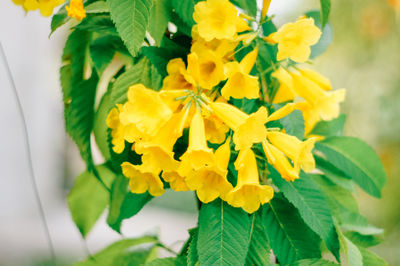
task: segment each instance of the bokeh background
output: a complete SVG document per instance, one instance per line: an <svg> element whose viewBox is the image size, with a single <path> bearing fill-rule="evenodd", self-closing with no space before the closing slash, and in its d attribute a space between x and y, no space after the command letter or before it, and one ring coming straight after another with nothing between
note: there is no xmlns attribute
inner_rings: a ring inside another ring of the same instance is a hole
<svg viewBox="0 0 400 266"><path fill-rule="evenodd" d="M25 113L32 150L34 168L52 239L60 265L69 265L121 238L138 236L148 232L158 233L164 243L178 249L188 236L187 229L196 226L195 202L192 193L168 193L154 200L138 215L124 223L122 228L123 236L119 235L107 227L103 216L86 240L82 240L70 217L65 198L75 178L85 168L74 145L64 132L62 96L58 78L62 48L68 32L67 27L59 30L49 38L51 20L42 17L36 12L25 14L21 8L13 5L11 0L1 0L0 5L0 40L7 55ZM388 261L390 265L400 265L400 120L400 20L400 0L334 0L330 22L333 29L333 42L324 54L316 59L312 67L330 78L335 88L347 88L347 98L341 109L347 114L346 134L362 138L379 153L389 177L381 200L374 199L361 191L357 192L361 212L375 225L385 229L385 242L372 249ZM44 265L49 257L48 247L28 173L28 165L24 146L22 124L4 67L0 64L0 174L0 265ZM275 22L279 25L294 20L303 13L319 7L319 0L273 0L269 14L276 14Z"/></svg>

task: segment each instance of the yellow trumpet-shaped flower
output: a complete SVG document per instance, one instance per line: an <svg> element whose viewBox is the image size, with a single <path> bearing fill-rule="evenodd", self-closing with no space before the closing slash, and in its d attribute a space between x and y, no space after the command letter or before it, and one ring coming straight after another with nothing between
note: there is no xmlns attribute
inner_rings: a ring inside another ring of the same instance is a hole
<svg viewBox="0 0 400 266"><path fill-rule="evenodd" d="M33 11L39 9L42 16L48 17L48 16L52 15L54 8L60 5L66 1L64 0L13 0L14 4L20 5L27 11Z"/></svg>
<svg viewBox="0 0 400 266"><path fill-rule="evenodd" d="M196 190L197 195L200 200L205 203L210 202L214 200L218 197L224 198L227 193L232 190L232 186L227 179L227 169L229 161L230 155L230 140L228 139L225 143L218 148L215 153L214 162L212 165L203 166L197 170L193 170L188 173L185 181L190 190Z"/></svg>
<svg viewBox="0 0 400 266"><path fill-rule="evenodd" d="M173 171L177 169L176 162L174 158L173 147L176 141L182 134L183 128L184 130L185 121L188 115L188 108L178 113L174 114L171 118L159 131L155 137L143 142L138 142L135 146L135 150L138 154L142 154L142 160L143 164L147 165L151 168L156 169L160 169L164 171Z"/></svg>
<svg viewBox="0 0 400 266"><path fill-rule="evenodd" d="M255 49L244 57L240 63L236 62L237 61L226 63L226 74L228 78L227 82L224 86L221 91L222 96L228 99L231 97L238 99L244 98L255 99L259 97L259 84L258 77L249 75L249 74L255 63L258 53L258 49Z"/></svg>
<svg viewBox="0 0 400 266"><path fill-rule="evenodd" d="M272 145L273 145L283 152L283 153L293 161L295 171L299 172L301 167L306 173L315 169L315 161L312 152L316 140L315 138L311 138L303 142L293 136L280 132L268 132L267 136Z"/></svg>
<svg viewBox="0 0 400 266"><path fill-rule="evenodd" d="M197 83L203 88L207 89L211 89L222 81L226 79L224 72L224 66L221 58L216 54L210 50L203 50L200 54L192 53L188 55L188 73L194 80Z"/></svg>
<svg viewBox="0 0 400 266"><path fill-rule="evenodd" d="M206 138L204 121L202 116L200 110L196 110L194 115L190 124L189 135L189 143L187 151L181 156L181 164L178 171L180 175L185 176L189 171L193 170L197 170L205 166L214 164L214 155L212 150L207 146L207 142Z"/></svg>
<svg viewBox="0 0 400 266"><path fill-rule="evenodd" d="M322 89L326 91L332 90L332 86L330 80L319 73L313 70L309 69L299 69L299 72L302 76L306 77L316 84Z"/></svg>
<svg viewBox="0 0 400 266"><path fill-rule="evenodd" d="M187 80L186 79L186 68L185 64L181 58L177 58L170 60L167 65L167 70L168 76L164 78L163 82L163 86L162 90L179 90L184 89L189 90L193 90L194 86L194 85Z"/></svg>
<svg viewBox="0 0 400 266"><path fill-rule="evenodd" d="M343 89L332 91L326 91L322 89L319 85L311 80L305 76L294 73L291 73L294 83L294 88L297 94L305 99L309 103L313 106L313 110L318 113L323 120L330 120L335 118L339 116L340 110L340 103L344 101L345 97L345 90Z"/></svg>
<svg viewBox="0 0 400 266"><path fill-rule="evenodd" d="M293 86L293 80L291 76L288 72L288 71L281 67L280 68L272 73L271 76L275 78L279 81L279 87L273 99L273 103L280 103L293 100L296 96Z"/></svg>
<svg viewBox="0 0 400 266"><path fill-rule="evenodd" d="M120 122L119 116L121 108L121 105L117 105L117 107L113 108L109 113L107 117L106 122L107 126L112 129L111 133L112 139L113 151L116 153L120 153L124 150L125 146L124 131L124 127Z"/></svg>
<svg viewBox="0 0 400 266"><path fill-rule="evenodd" d="M207 117L204 118L205 126L206 137L209 142L218 144L223 142L226 138L226 134L229 130L229 128L216 116L212 114Z"/></svg>
<svg viewBox="0 0 400 266"><path fill-rule="evenodd" d="M175 191L188 191L189 189L186 183L185 178L180 175L177 170L179 168L178 161L176 166L176 170L172 171L163 171L162 176L163 179L167 182L169 182L171 188Z"/></svg>
<svg viewBox="0 0 400 266"><path fill-rule="evenodd" d="M133 165L129 162L125 162L121 165L124 176L130 179L129 184L130 189L132 193L142 194L147 191L153 196L158 196L162 195L165 191L164 192L163 184L159 176L160 171L156 169L152 169L145 165L144 164L140 165Z"/></svg>
<svg viewBox="0 0 400 266"><path fill-rule="evenodd" d="M234 5L227 0L208 0L206 1L201 1L195 5L193 17L196 23L198 28L198 32L201 37L207 41L211 41L213 39L233 39L237 32L243 31L249 28L247 24L242 19L238 17L238 12Z"/></svg>
<svg viewBox="0 0 400 266"><path fill-rule="evenodd" d="M280 150L273 145L271 144L267 141L263 141L262 146L268 161L271 165L273 165L276 170L280 173L281 177L287 181L293 181L299 178L299 171L296 171L287 158Z"/></svg>
<svg viewBox="0 0 400 266"><path fill-rule="evenodd" d="M251 149L244 149L246 150L241 150L235 163L235 167L238 171L238 178L236 187L232 191L228 193L226 197L226 201L231 205L235 207L239 207L243 208L246 212L251 213L255 212L259 209L260 205L264 204L268 202L273 198L274 192L273 187L266 185L260 185L259 181L259 177L256 159L254 154Z"/></svg>
<svg viewBox="0 0 400 266"><path fill-rule="evenodd" d="M318 112L314 110L312 105L305 101L301 102L296 103L296 109L302 111L305 123L305 135L309 135L307 134L313 129L317 122L319 122L321 120L320 116Z"/></svg>
<svg viewBox="0 0 400 266"><path fill-rule="evenodd" d="M310 47L318 42L322 34L320 29L314 24L314 20L311 18L300 18L294 23L288 23L284 25L276 32L267 37L267 40L278 43L278 49L277 60L280 61L284 59L289 58L297 62L304 62L308 60L311 53Z"/></svg>
<svg viewBox="0 0 400 266"><path fill-rule="evenodd" d="M234 131L233 140L235 144L235 149L238 150L249 148L255 143L261 142L265 139L267 135L267 131L265 125L268 120L268 112L265 107L260 107L258 111L249 115L243 112L237 108L229 104L224 103L220 102L214 102L209 104L216 116L220 118L224 123Z"/></svg>
<svg viewBox="0 0 400 266"><path fill-rule="evenodd" d="M74 18L75 18L79 21L86 17L86 12L84 8L82 0L71 0L69 6L66 6L67 13L69 17Z"/></svg>
<svg viewBox="0 0 400 266"><path fill-rule="evenodd" d="M148 89L141 84L137 84L130 87L128 93L128 102L124 104L120 116L121 121L123 125L133 124L144 135L154 136L163 125L170 119L172 112L166 103L164 103L158 92Z"/></svg>

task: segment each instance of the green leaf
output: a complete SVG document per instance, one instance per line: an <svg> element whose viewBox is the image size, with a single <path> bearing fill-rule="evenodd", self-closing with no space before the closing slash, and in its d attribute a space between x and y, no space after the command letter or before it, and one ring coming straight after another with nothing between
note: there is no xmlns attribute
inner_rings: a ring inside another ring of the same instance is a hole
<svg viewBox="0 0 400 266"><path fill-rule="evenodd" d="M357 232L345 232L344 234L346 237L360 248L361 247L367 248L370 247L375 246L383 242L384 239L382 235L364 235Z"/></svg>
<svg viewBox="0 0 400 266"><path fill-rule="evenodd" d="M321 121L316 124L316 125L309 134L312 135L318 135L327 137L336 136L342 136L343 134L344 127L346 120L346 115L342 113L339 117L329 121Z"/></svg>
<svg viewBox="0 0 400 266"><path fill-rule="evenodd" d="M321 23L321 13L318 11L311 11L306 13L307 18L308 17L312 17L314 19L315 25L319 27L321 29L322 33L320 39L317 44L311 46L311 53L310 58L312 59L324 53L325 51L329 46L332 42L333 38L333 31L331 26L328 22L324 27Z"/></svg>
<svg viewBox="0 0 400 266"><path fill-rule="evenodd" d="M156 237L149 236L145 236L140 238L134 239L125 239L114 243L108 247L101 251L93 255L84 261L78 262L75 266L111 266L118 265L122 266L135 265L140 265L144 264L151 253L152 247L158 242ZM149 249L148 245L153 244ZM147 248L142 247L147 245Z"/></svg>
<svg viewBox="0 0 400 266"><path fill-rule="evenodd" d="M108 141L108 128L106 122L107 117L109 112L110 100L110 94L111 90L108 90L103 96L100 102L94 117L94 123L93 130L96 143L100 151L105 159L108 160L111 158Z"/></svg>
<svg viewBox="0 0 400 266"><path fill-rule="evenodd" d="M344 259L348 263L344 265L359 266L363 266L362 260L362 256L359 249L349 240L344 236L340 234L341 245L341 249L344 255ZM343 259L340 261L344 263Z"/></svg>
<svg viewBox="0 0 400 266"><path fill-rule="evenodd" d="M285 196L298 210L301 216L307 225L324 240L325 244L332 253L339 261L340 257L339 253L340 245L328 203L324 195L310 177L305 173L301 171L300 178L292 182L285 181L276 170L271 167L270 170L272 179L274 183Z"/></svg>
<svg viewBox="0 0 400 266"><path fill-rule="evenodd" d="M110 101L111 105L110 108L114 107L116 103L117 104L127 102L127 96L126 94L130 86L141 83L147 87L152 89L157 90L161 87L162 78L155 68L150 63L148 59L141 59L138 63L134 65L130 68L117 79L111 91Z"/></svg>
<svg viewBox="0 0 400 266"><path fill-rule="evenodd" d="M246 260L246 265L257 265L261 266L270 264L270 249L268 241L267 231L263 224L260 211L251 215L251 222L250 241L249 248Z"/></svg>
<svg viewBox="0 0 400 266"><path fill-rule="evenodd" d="M331 8L331 1L329 0L320 0L321 8L321 21L322 27L323 29L328 22Z"/></svg>
<svg viewBox="0 0 400 266"><path fill-rule="evenodd" d="M241 209L232 207L220 199L218 199L208 204L203 204L199 213L199 230L197 247L200 265L244 265L246 257L248 251L250 227L251 227L249 215Z"/></svg>
<svg viewBox="0 0 400 266"><path fill-rule="evenodd" d="M172 0L172 7L185 24L191 29L192 27L195 23L194 18L193 20L194 6L201 0Z"/></svg>
<svg viewBox="0 0 400 266"><path fill-rule="evenodd" d="M187 265L190 266L194 266L199 261L197 249L198 235L198 228L196 228L189 231L191 238L191 242L190 240L187 256Z"/></svg>
<svg viewBox="0 0 400 266"><path fill-rule="evenodd" d="M173 258L164 258L153 260L143 265L147 266L185 266L186 264L186 257L177 257Z"/></svg>
<svg viewBox="0 0 400 266"><path fill-rule="evenodd" d="M74 27L76 29L84 31L95 32L101 34L118 36L117 30L116 29L109 15L97 15L99 16L88 17L84 19L81 23Z"/></svg>
<svg viewBox="0 0 400 266"><path fill-rule="evenodd" d="M174 58L174 57L170 52L168 49L159 47L142 47L142 53L149 59L152 64L158 71L162 76L167 76L167 73L166 68L169 61L170 60Z"/></svg>
<svg viewBox="0 0 400 266"><path fill-rule="evenodd" d="M109 213L107 218L107 222L109 226L117 232L120 233L121 224L124 219L127 219L137 214L144 206L148 202L152 199L152 196L147 193L139 194L134 194L128 191L128 179L121 175L118 175L115 180L111 188Z"/></svg>
<svg viewBox="0 0 400 266"><path fill-rule="evenodd" d="M90 53L92 61L100 76L106 68L111 62L114 56L117 51L122 51L126 49L122 41L118 36L110 35L105 35L93 40L90 46Z"/></svg>
<svg viewBox="0 0 400 266"><path fill-rule="evenodd" d="M53 15L51 23L51 30L50 37L53 32L66 23L71 19L69 18L71 17L67 16L67 12L65 8L66 4L65 4L61 6L57 12Z"/></svg>
<svg viewBox="0 0 400 266"><path fill-rule="evenodd" d="M86 171L78 176L67 198L68 205L74 222L84 238L88 234L100 216L104 211L109 202L109 193L99 182L93 174L87 171ZM101 165L96 167L97 170L106 185L110 186L115 178L115 174L105 165Z"/></svg>
<svg viewBox="0 0 400 266"><path fill-rule="evenodd" d="M288 264L301 259L312 258L321 258L321 252L319 246L320 241L317 235L304 223L295 207L284 198L281 193L275 193L274 198L267 204L263 206L263 214L262 218L267 232L269 242L275 254L283 265Z"/></svg>
<svg viewBox="0 0 400 266"><path fill-rule="evenodd" d="M305 260L300 260L290 264L290 266L330 266L339 265L333 262L322 259L303 259Z"/></svg>
<svg viewBox="0 0 400 266"><path fill-rule="evenodd" d="M304 118L302 112L299 110L294 110L293 112L286 116L280 119L280 122L284 128L287 134L295 136L299 139L302 140L304 139Z"/></svg>
<svg viewBox="0 0 400 266"><path fill-rule="evenodd" d="M316 143L315 148L317 151L322 152L330 163L342 171L348 176L352 178L361 188L371 195L379 198L381 195L381 191L386 181L386 175L383 166L380 161L378 156L373 149L360 139L352 137L330 137L320 142Z"/></svg>
<svg viewBox="0 0 400 266"><path fill-rule="evenodd" d="M146 31L147 31L150 19L150 12L152 7L153 1L151 0L106 0L109 5L112 19L116 26L117 30L129 51L133 56L136 56L145 39Z"/></svg>
<svg viewBox="0 0 400 266"><path fill-rule="evenodd" d="M93 166L91 150L90 137L93 125L94 113L94 106L96 89L98 81L98 77L95 71L92 71L91 77L85 81L84 76L84 67L86 60L86 52L90 37L89 33L82 31L75 30L70 35L65 46L62 58L64 65L60 70L61 81L64 103L64 113L66 126L66 130L77 145L84 160L89 168Z"/></svg>
<svg viewBox="0 0 400 266"><path fill-rule="evenodd" d="M381 266L387 266L388 264L387 262L378 256L374 253L364 248L359 248L360 252L361 252L363 265L368 266L366 265Z"/></svg>
<svg viewBox="0 0 400 266"><path fill-rule="evenodd" d="M85 10L87 14L96 13L107 13L109 12L109 8L108 4L104 1L98 1L91 3L86 6L85 4Z"/></svg>
<svg viewBox="0 0 400 266"><path fill-rule="evenodd" d="M150 34L154 39L157 45L160 45L161 43L162 38L165 33L167 28L168 22L170 20L171 0L153 0L154 4L151 10L150 21L148 30Z"/></svg>
<svg viewBox="0 0 400 266"><path fill-rule="evenodd" d="M257 13L257 1L251 0L232 0L233 3L237 6L244 10L250 15L254 17L256 17Z"/></svg>

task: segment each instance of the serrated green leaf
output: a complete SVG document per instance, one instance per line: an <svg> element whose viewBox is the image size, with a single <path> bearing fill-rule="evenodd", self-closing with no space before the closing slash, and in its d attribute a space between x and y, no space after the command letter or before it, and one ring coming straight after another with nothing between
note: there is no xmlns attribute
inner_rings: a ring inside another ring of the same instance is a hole
<svg viewBox="0 0 400 266"><path fill-rule="evenodd" d="M336 232L330 209L327 201L324 195L310 177L305 173L301 171L300 178L292 182L285 181L276 170L270 167L271 176L274 183L285 196L298 210L301 216L307 225L324 240L325 244L335 257L339 260L340 258L339 252L340 246L337 233Z"/></svg>
<svg viewBox="0 0 400 266"><path fill-rule="evenodd" d="M203 204L199 213L199 230L197 247L200 265L244 265L248 250L250 227L251 227L249 215L241 209L232 207L220 199L218 199L208 204Z"/></svg>
<svg viewBox="0 0 400 266"><path fill-rule="evenodd" d="M67 198L68 206L70 210L72 218L84 238L86 237L100 216L104 211L109 202L109 193L99 182L93 174L87 171L85 171L77 177L71 190ZM115 174L105 165L101 165L96 167L97 170L102 179L107 186L111 186L111 185L115 178Z"/></svg>
<svg viewBox="0 0 400 266"><path fill-rule="evenodd" d="M187 265L186 262L186 257L176 257L174 258L164 258L153 260L143 265L147 266L183 266Z"/></svg>
<svg viewBox="0 0 400 266"><path fill-rule="evenodd" d="M198 235L198 228L196 228L189 231L191 240L189 244L187 255L187 265L190 266L195 266L198 261L199 261L197 249Z"/></svg>
<svg viewBox="0 0 400 266"><path fill-rule="evenodd" d="M193 20L194 6L201 0L172 0L172 7L185 24L191 29L192 27L195 23L194 18Z"/></svg>
<svg viewBox="0 0 400 266"><path fill-rule="evenodd" d="M321 20L322 28L324 28L326 24L327 24L329 20L329 16L331 8L331 0L320 0L321 8Z"/></svg>
<svg viewBox="0 0 400 266"><path fill-rule="evenodd" d="M264 205L262 218L264 223L264 226L267 230L268 239L274 253L283 265L288 264L301 259L312 258L321 258L321 252L319 246L320 241L317 235L304 223L295 207L286 200L282 195L282 193L275 193L274 198L269 203Z"/></svg>
<svg viewBox="0 0 400 266"><path fill-rule="evenodd" d="M389 265L386 261L374 253L364 248L359 248L360 252L361 252L363 265L368 266L368 265L375 266L385 266Z"/></svg>
<svg viewBox="0 0 400 266"><path fill-rule="evenodd" d="M315 144L315 149L324 154L330 163L350 177L364 190L371 195L379 198L381 195L381 190L386 182L386 174L378 156L373 149L360 139L352 137L330 137Z"/></svg>
<svg viewBox="0 0 400 266"><path fill-rule="evenodd" d="M342 136L343 134L344 127L346 120L346 115L342 113L339 117L329 121L322 121L318 122L309 134L312 135L318 135L327 137L336 136Z"/></svg>
<svg viewBox="0 0 400 266"><path fill-rule="evenodd" d="M96 16L90 17L85 18L82 22L75 26L74 29L80 30L83 31L95 32L101 34L111 35L118 36L117 30L116 29L109 15L108 14L104 14Z"/></svg>
<svg viewBox="0 0 400 266"><path fill-rule="evenodd" d="M342 235L340 236L341 242L341 249L343 253L345 260L348 263L345 265L358 266L363 266L362 261L362 256L360 250L349 240L344 236ZM344 262L343 260L340 261Z"/></svg>
<svg viewBox="0 0 400 266"><path fill-rule="evenodd" d="M118 175L115 180L111 188L110 201L109 213L107 218L107 222L109 226L117 232L120 233L121 224L124 219L127 219L137 214L153 197L146 192L142 194L134 194L128 191L128 179L121 175Z"/></svg>
<svg viewBox="0 0 400 266"><path fill-rule="evenodd" d="M357 232L345 232L344 235L351 241L360 248L361 247L367 248L378 245L378 244L382 243L384 239L382 235L364 235Z"/></svg>
<svg viewBox="0 0 400 266"><path fill-rule="evenodd" d="M170 52L170 51L164 48L158 47L143 47L141 50L142 52L150 61L162 76L166 76L167 74L166 68L168 63L170 59L173 59L173 55Z"/></svg>
<svg viewBox="0 0 400 266"><path fill-rule="evenodd" d="M304 122L304 118L302 112L299 110L294 110L293 112L286 116L280 119L280 122L284 128L287 134L295 136L299 139L302 140L304 139L304 127L305 129Z"/></svg>
<svg viewBox="0 0 400 266"><path fill-rule="evenodd" d="M149 27L148 31L155 41L158 46L162 43L161 42L163 35L164 35L167 28L168 22L170 20L171 0L153 0L154 3L152 8L151 11Z"/></svg>
<svg viewBox="0 0 400 266"><path fill-rule="evenodd" d="M91 256L87 259L83 261L77 263L76 266L111 266L118 265L122 266L135 265L141 265L146 262L147 257L151 254L152 246L158 242L156 237L149 236L145 236L140 238L134 239L127 239L121 240L112 244L106 248L99 252ZM148 247L142 247L145 243ZM149 248L148 244L153 244Z"/></svg>
<svg viewBox="0 0 400 266"><path fill-rule="evenodd" d="M332 42L333 38L333 31L331 25L328 23L324 25L322 25L321 20L321 12L317 11L311 11L304 14L308 17L310 17L314 19L315 25L321 29L322 33L322 34L319 40L315 45L311 46L311 53L310 58L312 59L324 53L329 46Z"/></svg>
<svg viewBox="0 0 400 266"><path fill-rule="evenodd" d="M250 15L254 17L257 15L257 1L251 0L232 0L233 3L237 6L245 11Z"/></svg>
<svg viewBox="0 0 400 266"><path fill-rule="evenodd" d="M107 13L109 12L109 8L108 4L104 1L98 1L85 5L85 10L87 14L96 13Z"/></svg>
<svg viewBox="0 0 400 266"><path fill-rule="evenodd" d="M146 32L148 29L150 18L150 12L152 7L153 1L151 0L106 0L109 5L112 19L116 26L117 30L129 51L133 56L136 56L145 39Z"/></svg>
<svg viewBox="0 0 400 266"><path fill-rule="evenodd" d="M303 259L305 260L300 260L290 264L290 266L330 266L339 265L333 262L321 259Z"/></svg>
<svg viewBox="0 0 400 266"><path fill-rule="evenodd" d="M57 12L53 15L51 23L51 30L50 37L53 32L66 23L71 19L69 18L71 17L67 16L67 12L65 8L66 4L65 4L61 6Z"/></svg>
<svg viewBox="0 0 400 266"><path fill-rule="evenodd" d="M250 241L249 248L246 260L246 265L257 265L259 266L270 265L270 249L268 241L267 230L264 226L262 220L260 211L251 215L251 222Z"/></svg>

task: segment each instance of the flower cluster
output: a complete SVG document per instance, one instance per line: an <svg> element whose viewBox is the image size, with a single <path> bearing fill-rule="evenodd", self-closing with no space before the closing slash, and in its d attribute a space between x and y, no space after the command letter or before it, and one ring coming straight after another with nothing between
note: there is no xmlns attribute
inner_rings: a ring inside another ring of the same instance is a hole
<svg viewBox="0 0 400 266"><path fill-rule="evenodd" d="M123 174L130 179L130 188L132 193L143 193L148 191L152 196L158 196L164 193L164 182L168 182L170 187L176 191L196 191L199 200L205 203L211 202L218 197L235 207L240 207L250 214L273 198L274 190L272 186L260 183L257 159L266 161L274 167L286 181L298 179L301 170L308 172L316 167L311 151L317 138L310 138L303 141L294 136L286 134L284 130L265 127L268 122L279 120L297 108L303 111L309 127L319 119L330 119L338 115L338 104L344 96L342 92L329 92L330 84L323 77L310 70L288 71L280 67L273 75L281 84L273 103L280 103L293 100L298 95L306 101L295 103L288 103L269 115L267 108L262 106L255 112L248 114L231 104L232 99L259 99L263 97L260 93L259 77L251 75L258 56L258 47L254 47L239 61L234 60L238 45L247 46L258 35L229 0L208 0L197 3L193 17L196 23L192 30L193 43L186 64L182 58L172 59L167 66L168 76L164 79L162 88L158 93L138 83L130 87L127 94L128 102L116 106L108 115L107 124L111 131L114 152L121 153L125 148L126 142L133 143L132 149L141 156L141 163L136 165L129 162L122 163ZM310 46L319 40L318 29L309 18L294 25L286 25L275 34L267 38L277 42L279 51L278 58L289 57L303 61L308 59ZM189 131L187 150L181 155L176 154L175 145L187 127ZM228 180L228 166L232 159L238 180ZM263 148L264 156L256 155L254 151L255 145ZM301 39L301 41L291 40L288 36ZM264 1L268 6L270 1Z"/></svg>

